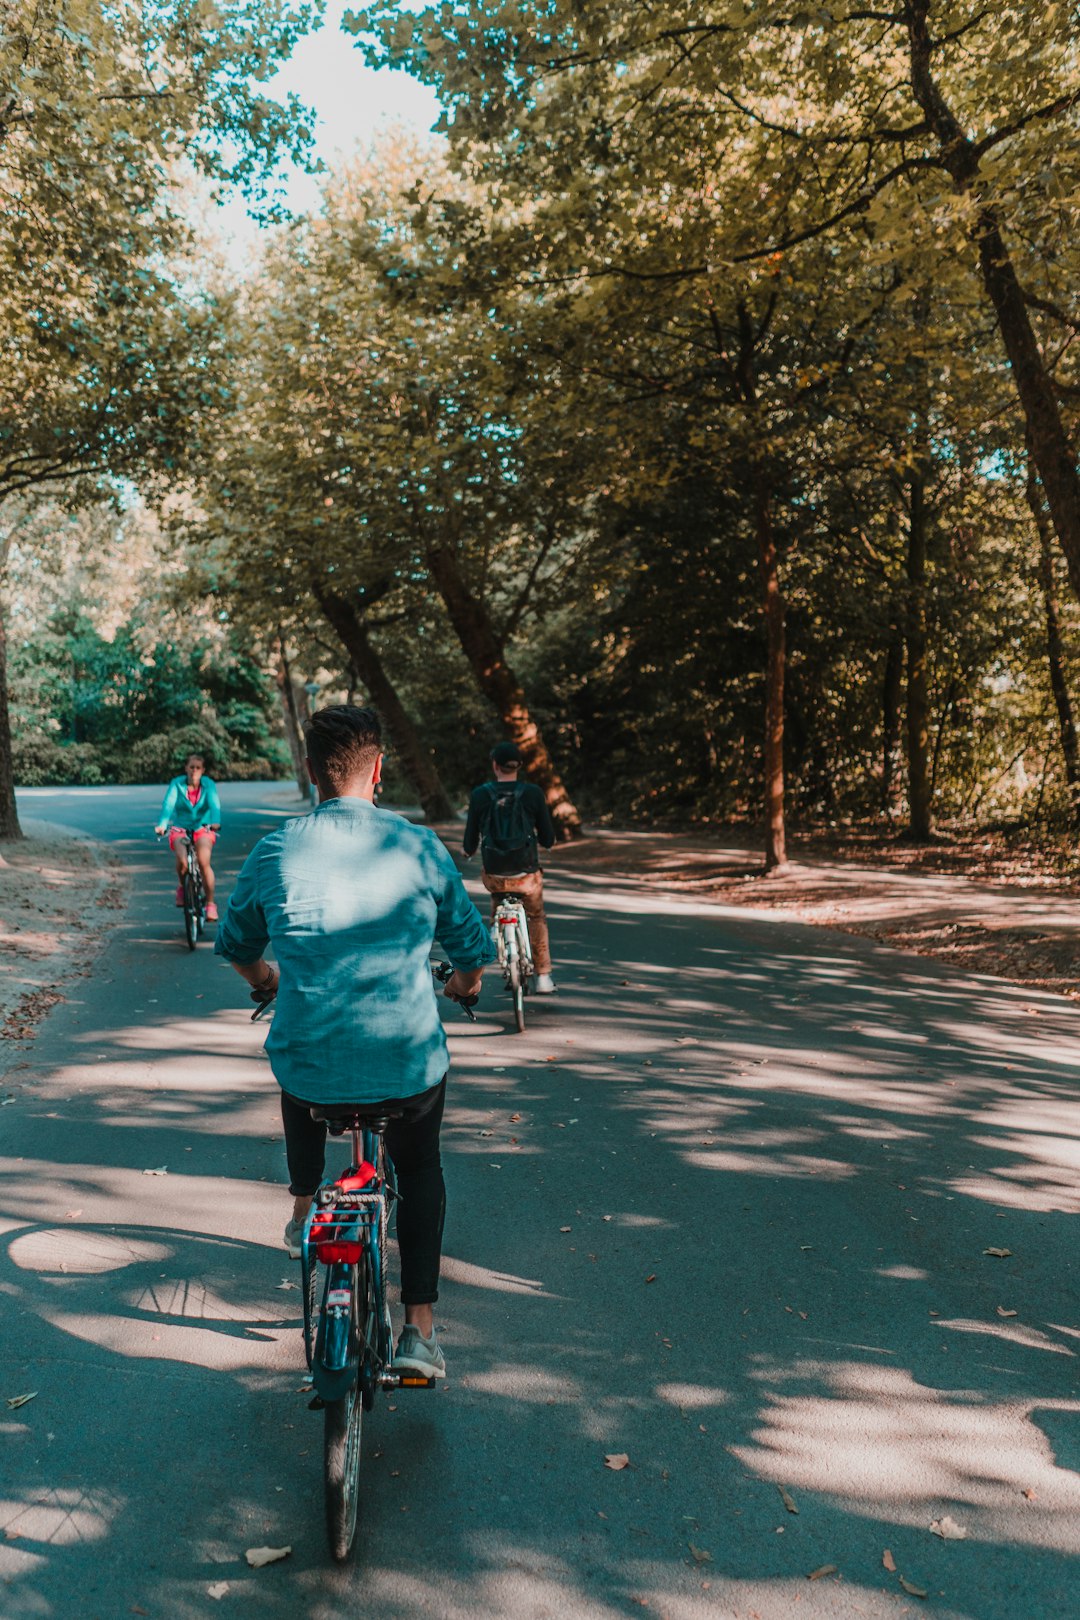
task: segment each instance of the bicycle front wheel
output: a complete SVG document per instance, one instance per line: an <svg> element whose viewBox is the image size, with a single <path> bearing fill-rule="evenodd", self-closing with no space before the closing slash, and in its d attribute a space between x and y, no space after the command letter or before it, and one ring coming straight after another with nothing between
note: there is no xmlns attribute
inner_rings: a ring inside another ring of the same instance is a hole
<svg viewBox="0 0 1080 1620"><path fill-rule="evenodd" d="M362 1366L358 1365L358 1375L347 1394L337 1401L328 1402L324 1409L324 1481L327 1534L331 1555L339 1563L350 1557L355 1537L359 1500L359 1480L364 1403L361 1384ZM362 1262L354 1269L351 1332L359 1342L362 1338L359 1325L371 1318L370 1269Z"/></svg>
<svg viewBox="0 0 1080 1620"><path fill-rule="evenodd" d="M199 929L199 899L195 882L190 876L185 878L183 887L185 932L189 949L194 950L198 941Z"/></svg>
<svg viewBox="0 0 1080 1620"><path fill-rule="evenodd" d="M508 962L508 976L513 1002L516 1027L519 1034L525 1031L524 982L522 971L522 963L515 953Z"/></svg>

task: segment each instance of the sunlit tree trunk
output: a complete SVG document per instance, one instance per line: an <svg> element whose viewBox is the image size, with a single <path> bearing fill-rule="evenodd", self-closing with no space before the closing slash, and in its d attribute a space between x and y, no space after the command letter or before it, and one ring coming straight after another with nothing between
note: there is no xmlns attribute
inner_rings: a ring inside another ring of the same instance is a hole
<svg viewBox="0 0 1080 1620"><path fill-rule="evenodd" d="M925 462L919 454L910 477L907 565L908 603L906 635L907 671L907 723L909 835L914 842L928 842L932 836L932 787L931 783L927 613L927 530Z"/></svg>
<svg viewBox="0 0 1080 1620"><path fill-rule="evenodd" d="M451 623L480 688L497 710L508 737L519 749L526 774L545 794L560 840L569 841L581 835L581 818L555 767L540 728L531 713L523 689L507 659L505 649L484 602L471 591L463 575L451 541L439 539L428 545L427 564L445 606Z"/></svg>
<svg viewBox="0 0 1080 1620"><path fill-rule="evenodd" d="M279 693L282 709L283 727L292 760L295 779L301 796L307 798L309 790L309 780L306 768L306 754L301 733L290 666L283 634L279 633L274 649L274 677Z"/></svg>
<svg viewBox="0 0 1080 1620"><path fill-rule="evenodd" d="M786 670L786 640L785 607L780 587L777 552L770 497L763 471L759 468L755 482L755 526L766 635L766 698L764 758L765 768L765 863L767 872L786 866L785 784L784 773L784 694Z"/></svg>
<svg viewBox="0 0 1080 1620"><path fill-rule="evenodd" d="M882 689L882 770L879 803L882 811L890 816L895 812L902 758L901 746L904 660L904 638L900 625L894 624L891 629L886 658Z"/></svg>
<svg viewBox="0 0 1080 1620"><path fill-rule="evenodd" d="M905 0L913 92L939 145L940 160L958 191L975 200L970 234L977 250L983 288L995 313L1025 419L1031 456L1035 464L1075 593L1080 597L1080 469L1063 422L1054 387L1031 322L1026 297L1004 238L998 208L991 202L979 152L945 98L932 70L935 45L930 33L931 0Z"/></svg>
<svg viewBox="0 0 1080 1620"><path fill-rule="evenodd" d="M1051 530L1037 475L1030 463L1026 491L1028 503L1034 519L1039 539L1039 576L1043 599L1049 674L1058 719L1062 754L1073 821L1080 823L1080 751L1071 696L1067 682L1064 649L1060 625L1060 613L1054 576Z"/></svg>
<svg viewBox="0 0 1080 1620"><path fill-rule="evenodd" d="M396 756L415 791L428 820L447 820L453 818L454 810L440 777L430 750L425 747L386 670L361 615L351 601L317 584L314 589L321 610L345 649L360 680L374 705L385 721L394 745Z"/></svg>
<svg viewBox="0 0 1080 1620"><path fill-rule="evenodd" d="M0 839L19 839L23 836L16 808L7 680L6 635L3 599L0 595Z"/></svg>

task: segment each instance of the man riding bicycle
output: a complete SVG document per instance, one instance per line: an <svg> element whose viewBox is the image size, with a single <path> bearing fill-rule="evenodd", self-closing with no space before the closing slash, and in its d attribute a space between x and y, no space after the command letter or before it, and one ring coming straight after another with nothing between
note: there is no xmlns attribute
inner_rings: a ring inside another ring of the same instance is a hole
<svg viewBox="0 0 1080 1620"><path fill-rule="evenodd" d="M535 990L541 995L555 992L548 930L543 903L543 876L538 857L538 842L549 850L555 842L555 826L542 791L532 783L517 781L522 759L515 744L501 741L493 747L490 757L494 779L472 791L462 846L468 858L481 846L482 882L492 897L493 918L501 896L508 893L520 894L526 915L536 974Z"/></svg>
<svg viewBox="0 0 1080 1620"><path fill-rule="evenodd" d="M449 852L434 833L374 804L382 768L381 723L374 710L343 705L317 711L305 728L309 770L321 800L314 813L288 821L261 839L244 863L221 923L216 948L250 984L255 1000L276 997L276 1011L265 1047L279 1085L293 1212L285 1230L286 1247L298 1259L303 1226L324 1172L326 1123L313 1119L310 1108L353 1104L389 1118L384 1137L398 1180L397 1228L405 1322L393 1365L431 1377L445 1377L445 1364L434 1329L445 1203L439 1141L449 1057L432 983L428 956L437 936L455 970L444 991L453 1000L470 1000L479 989L483 969L496 955L483 920L467 894ZM272 947L276 968L264 959Z"/></svg>
<svg viewBox="0 0 1080 1620"><path fill-rule="evenodd" d="M174 852L178 880L175 902L179 908L184 904L183 881L186 869L184 844L187 839L192 840L202 876L206 897L206 919L212 921L218 920L218 910L215 901L215 877L211 863L211 854L221 824L221 807L216 783L205 773L205 758L193 752L186 761L185 772L172 779L166 789L155 832L160 836L168 832L170 851Z"/></svg>

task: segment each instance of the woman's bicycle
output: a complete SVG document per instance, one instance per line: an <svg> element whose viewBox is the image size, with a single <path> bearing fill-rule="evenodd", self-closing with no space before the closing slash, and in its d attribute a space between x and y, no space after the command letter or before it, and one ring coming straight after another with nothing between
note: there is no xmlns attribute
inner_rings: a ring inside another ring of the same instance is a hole
<svg viewBox="0 0 1080 1620"><path fill-rule="evenodd" d="M493 924L499 965L507 988L513 999L515 1021L518 1032L525 1031L525 997L530 992L534 969L527 920L522 899L519 895L507 893L501 896L494 914Z"/></svg>
<svg viewBox="0 0 1080 1620"><path fill-rule="evenodd" d="M396 1196L392 1167L385 1151L384 1130L394 1111L374 1113L358 1104L312 1106L312 1118L326 1120L330 1136L352 1135L350 1168L318 1189L301 1241L305 1355L312 1376L313 1408L324 1411L324 1481L326 1524L331 1555L340 1562L348 1558L354 1543L359 1501L363 1414L372 1409L378 1390L434 1387L435 1380L407 1370L393 1370L393 1331L387 1299L387 1246L389 1219ZM445 984L454 970L447 963L432 966L436 981ZM262 1015L272 999L252 991L257 1005L253 1020ZM466 1016L474 1020L471 1000L459 1002Z"/></svg>
<svg viewBox="0 0 1080 1620"><path fill-rule="evenodd" d="M183 844L185 869L181 884L183 900L184 927L185 937L190 950L194 951L204 931L206 919L206 897L203 877L192 838L184 837Z"/></svg>

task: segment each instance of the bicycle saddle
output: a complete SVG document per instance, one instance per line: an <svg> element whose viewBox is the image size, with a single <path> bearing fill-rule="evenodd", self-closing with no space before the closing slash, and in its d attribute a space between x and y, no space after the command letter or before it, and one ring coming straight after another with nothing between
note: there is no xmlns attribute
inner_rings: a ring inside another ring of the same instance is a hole
<svg viewBox="0 0 1080 1620"><path fill-rule="evenodd" d="M374 1109L356 1104L328 1104L324 1105L311 1105L309 1111L313 1120L327 1123L331 1134L336 1135L352 1129L362 1129L381 1134L390 1120L402 1117L400 1110L395 1111L385 1105L377 1105Z"/></svg>

